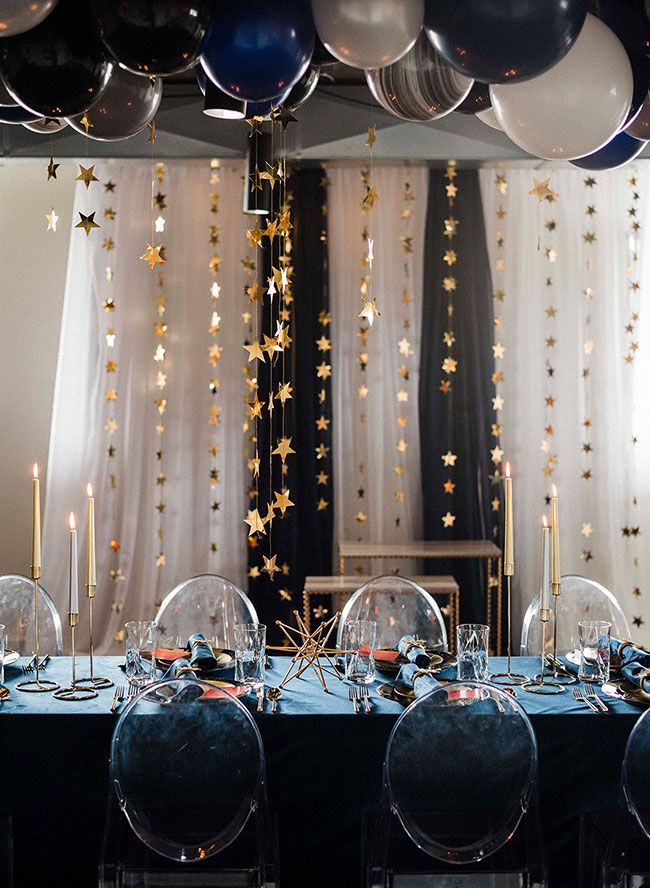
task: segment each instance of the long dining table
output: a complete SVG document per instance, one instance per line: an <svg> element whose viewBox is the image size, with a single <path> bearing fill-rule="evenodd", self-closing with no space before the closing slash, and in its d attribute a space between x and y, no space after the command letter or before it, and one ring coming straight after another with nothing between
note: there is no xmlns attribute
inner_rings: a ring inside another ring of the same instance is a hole
<svg viewBox="0 0 650 888"><path fill-rule="evenodd" d="M286 687L274 714L268 701L262 713L256 713L254 698L247 702L260 730L266 754L270 808L278 817L281 882L282 886L357 886L361 884L361 818L377 809L382 781L382 763L388 737L403 709L400 703L378 696L377 685L386 680L379 676L371 690L371 712L355 713L345 682L330 678L325 694L310 669ZM12 817L15 888L87 886L97 885L97 870L107 806L110 741L119 712L111 713L114 688L100 690L96 698L86 702L61 701L48 694L24 694L14 688L23 675L19 664L6 670L5 683L12 695L0 705L0 814ZM641 710L621 700L605 697L610 712L595 714L568 691L557 696L540 696L518 691L517 698L530 718L538 741L541 813L552 888L575 888L578 884L577 824L580 813L614 811L618 803L621 766L626 740ZM96 672L124 685L123 659L115 657L96 657ZM70 658L52 658L44 675L69 684ZM267 686L278 685L288 665L288 658L273 656L267 674ZM513 657L513 669L532 675L538 670L538 659ZM489 665L494 672L505 671L505 658L492 658Z"/></svg>

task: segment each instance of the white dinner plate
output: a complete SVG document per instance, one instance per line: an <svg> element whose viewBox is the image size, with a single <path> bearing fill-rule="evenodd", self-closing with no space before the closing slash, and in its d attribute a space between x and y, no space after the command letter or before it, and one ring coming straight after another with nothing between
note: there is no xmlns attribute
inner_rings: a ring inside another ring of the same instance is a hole
<svg viewBox="0 0 650 888"><path fill-rule="evenodd" d="M10 649L6 649L4 654L4 658L3 662L5 667L13 664L19 660L20 656L19 652Z"/></svg>

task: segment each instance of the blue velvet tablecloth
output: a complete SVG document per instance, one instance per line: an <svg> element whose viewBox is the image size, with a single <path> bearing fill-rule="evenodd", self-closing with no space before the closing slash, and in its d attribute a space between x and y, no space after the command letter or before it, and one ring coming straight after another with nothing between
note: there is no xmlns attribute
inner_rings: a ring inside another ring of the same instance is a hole
<svg viewBox="0 0 650 888"><path fill-rule="evenodd" d="M286 688L275 715L267 702L264 714L254 713L264 741L267 760L270 806L279 814L281 871L284 886L360 885L360 815L376 808L381 786L383 753L391 730L403 707L381 697L371 688L372 712L356 715L348 698L348 685L329 677L329 694L324 694L310 669ZM109 745L116 718L110 711L114 688L99 691L97 698L88 702L60 702L48 694L23 694L13 688L23 676L18 669L6 669L5 683L12 691L11 698L0 706L0 753L2 764L0 812L13 815L17 888L96 885L96 870L106 809ZM558 696L539 696L519 692L517 698L532 720L539 746L541 808L546 839L550 848L551 885L560 888L577 886L577 816L580 812L613 810L617 803L621 763L626 740L641 711L625 702L606 697L609 714L594 714L568 691ZM95 672L121 684L127 683L118 658L97 657ZM54 658L43 675L67 685L70 677L70 658ZM275 656L267 673L267 686L279 684L289 659ZM539 658L513 658L513 670L533 675L538 670ZM505 658L491 658L490 669L495 672L505 671ZM80 657L77 674L83 674L88 662Z"/></svg>

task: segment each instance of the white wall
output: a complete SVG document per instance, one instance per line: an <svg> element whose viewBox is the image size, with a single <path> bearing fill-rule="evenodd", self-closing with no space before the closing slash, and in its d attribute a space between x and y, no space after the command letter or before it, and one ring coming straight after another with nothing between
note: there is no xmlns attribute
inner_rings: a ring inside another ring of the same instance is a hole
<svg viewBox="0 0 650 888"><path fill-rule="evenodd" d="M56 180L47 181L46 159L0 159L0 574L12 572L28 573L30 562L31 502L30 476L32 463L37 460L45 473L67 260L76 164L70 159L60 161ZM59 217L56 234L47 230L46 216L53 204Z"/></svg>

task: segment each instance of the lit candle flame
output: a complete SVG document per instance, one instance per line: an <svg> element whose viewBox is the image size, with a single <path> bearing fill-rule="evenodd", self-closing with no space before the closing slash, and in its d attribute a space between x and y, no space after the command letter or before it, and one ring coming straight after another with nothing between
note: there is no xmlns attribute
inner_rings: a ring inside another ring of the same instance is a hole
<svg viewBox="0 0 650 888"><path fill-rule="evenodd" d="M506 462L505 473L507 478L508 476L508 479L511 475L510 463L508 462Z"/></svg>
<svg viewBox="0 0 650 888"><path fill-rule="evenodd" d="M73 512L71 512L69 516L69 522L70 530L75 530L76 528L75 520L75 516Z"/></svg>
<svg viewBox="0 0 650 888"><path fill-rule="evenodd" d="M39 476L38 471L38 464L34 462L33 469L33 478L37 480Z"/></svg>
<svg viewBox="0 0 650 888"><path fill-rule="evenodd" d="M546 515L543 515L542 518L543 527L548 528L549 526L548 520Z"/></svg>
<svg viewBox="0 0 650 888"><path fill-rule="evenodd" d="M552 495L553 497L557 497L557 488L555 484L553 484L552 487Z"/></svg>
<svg viewBox="0 0 650 888"><path fill-rule="evenodd" d="M93 495L93 489L91 484L89 483L88 482L86 492L88 497L92 497Z"/></svg>

